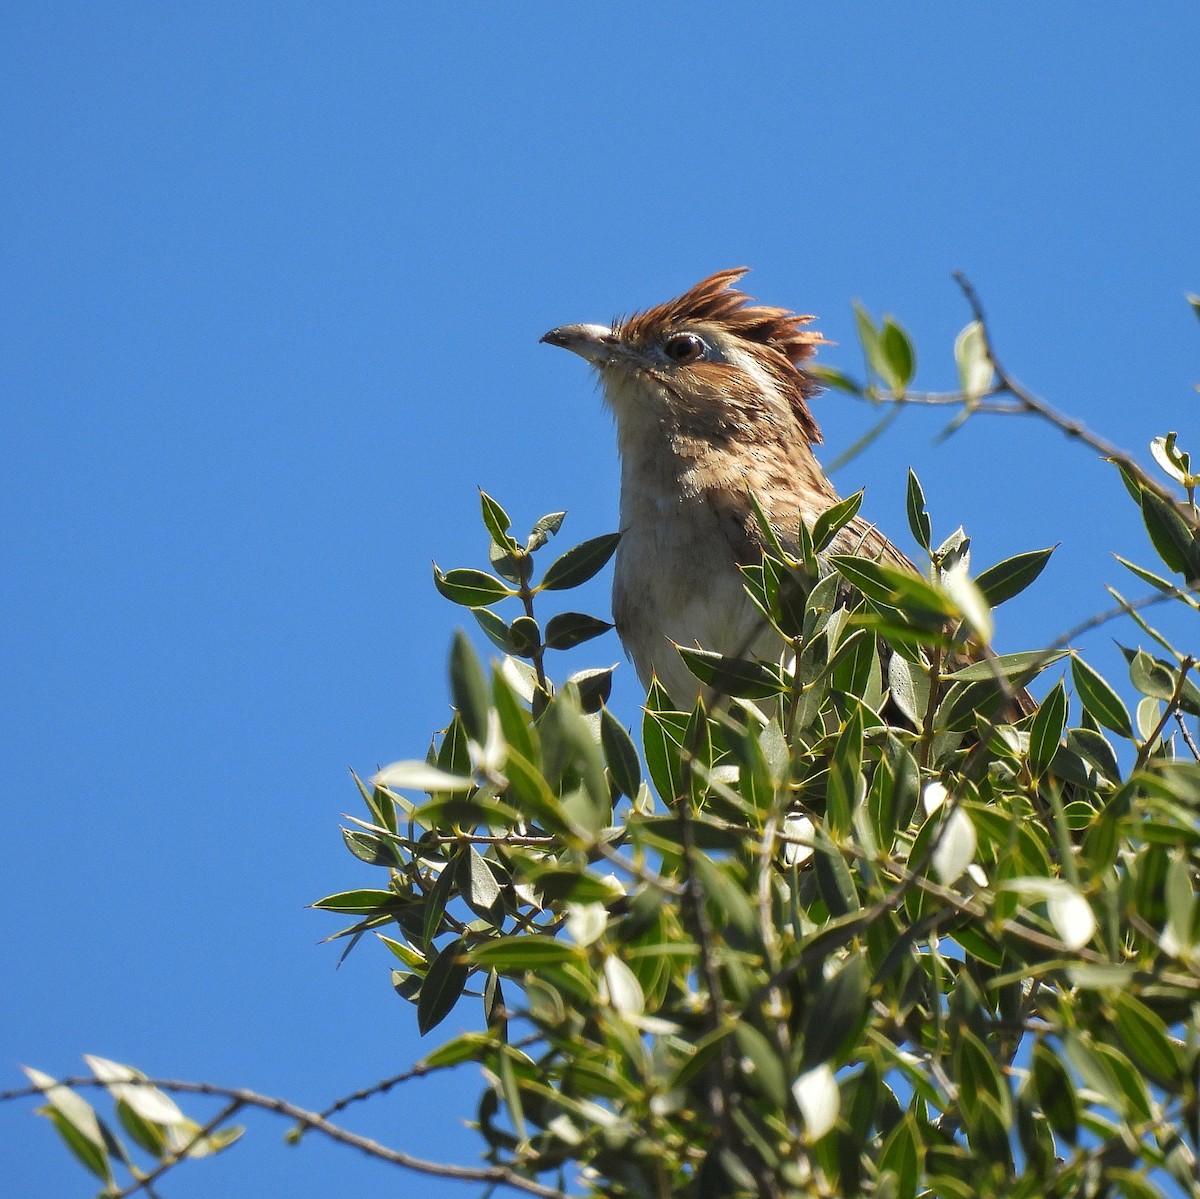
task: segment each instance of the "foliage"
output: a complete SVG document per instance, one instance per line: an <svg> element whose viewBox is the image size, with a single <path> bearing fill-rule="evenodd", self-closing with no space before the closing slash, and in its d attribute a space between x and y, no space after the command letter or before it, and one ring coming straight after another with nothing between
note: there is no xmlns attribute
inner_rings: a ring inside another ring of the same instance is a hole
<svg viewBox="0 0 1200 1199"><path fill-rule="evenodd" d="M1200 540L1190 461L1170 434L1152 449L1168 484L1114 454L1158 564L1122 563L1152 594L1117 606L1145 645L1124 650L1136 708L1068 643L999 657L986 652L992 609L1035 582L1051 551L1034 549L973 575L962 531L936 545L920 482L910 474L906 514L927 569L914 574L823 550L858 507L853 496L801 534L795 557L764 527L771 550L744 575L747 590L788 651L768 663L681 648L701 698L682 711L655 685L635 731L608 707L610 671L585 671L554 687L548 652L577 646L611 627L580 612L541 618L544 593L575 588L605 566L618 536L594 538L556 557L533 581L564 514L546 516L521 540L497 501L481 495L491 569L434 570L438 591L470 612L502 657L486 666L461 632L449 655L455 715L423 760L397 762L360 787L366 815L342 831L347 849L381 879L319 900L315 907L354 918L338 935L351 947L372 933L396 959L391 984L428 1035L461 1003L480 1003L477 1029L434 1048L418 1072L477 1064L483 1082L474 1118L489 1166L455 1174L539 1194L747 1196L1200 1196L1200 920L1195 889L1200 856L1200 761L1187 723L1200 715L1195 663L1143 618L1151 602L1197 611ZM100 1067L127 1135L162 1164L233 1135L220 1119L178 1130L173 1102L124 1067ZM825 382L869 399L910 401L916 355L901 326L858 311L869 382L826 370ZM112 1164L130 1156L75 1087L30 1074L66 1144L113 1190ZM981 316L957 338L960 415L1015 389L995 361ZM1067 653L1070 673L1027 712L1019 692ZM244 1106L247 1093L208 1088ZM306 1128L327 1124L287 1109Z"/></svg>

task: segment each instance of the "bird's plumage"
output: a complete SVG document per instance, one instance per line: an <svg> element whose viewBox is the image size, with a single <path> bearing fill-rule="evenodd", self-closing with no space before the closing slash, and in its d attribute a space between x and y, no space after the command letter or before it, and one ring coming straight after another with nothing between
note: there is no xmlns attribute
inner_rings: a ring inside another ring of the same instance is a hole
<svg viewBox="0 0 1200 1199"><path fill-rule="evenodd" d="M746 267L714 273L677 298L609 325L569 325L553 330L542 339L578 353L594 365L615 418L621 461L621 534L614 573L614 617L619 634L644 686L656 675L678 703L697 693L698 686L670 642L734 655L778 656L780 644L744 591L741 567L761 560L763 535L749 498L754 494L786 549L797 549L800 521L809 526L839 498L812 451L822 436L807 402L820 388L804 367L824 339L807 325L814 318L756 304L736 286ZM871 557L911 569L910 561L872 526L857 517L841 530L831 550Z"/></svg>

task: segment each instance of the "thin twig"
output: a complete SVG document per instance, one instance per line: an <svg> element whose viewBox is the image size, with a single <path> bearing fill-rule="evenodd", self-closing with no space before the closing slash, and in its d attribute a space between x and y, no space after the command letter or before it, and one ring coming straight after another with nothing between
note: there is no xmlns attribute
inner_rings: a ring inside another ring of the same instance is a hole
<svg viewBox="0 0 1200 1199"><path fill-rule="evenodd" d="M357 1149L372 1158L422 1174L512 1188L543 1199L571 1199L567 1193L526 1178L506 1166L476 1167L460 1166L419 1158L332 1124L318 1113L304 1109L288 1101L249 1090L181 1080L132 1079L123 1081L122 1085L152 1087L169 1092L204 1095L236 1101L243 1107L252 1107L289 1118L304 1128L319 1132L336 1142ZM105 1087L104 1083L92 1076L57 1079L54 1085L75 1089ZM0 1102L45 1095L45 1088L31 1086L0 1092Z"/></svg>
<svg viewBox="0 0 1200 1199"><path fill-rule="evenodd" d="M202 1127L179 1149L174 1151L162 1160L159 1166L126 1188L112 1195L110 1199L124 1199L143 1191L148 1195L154 1195L153 1184L169 1170L186 1159L190 1153L200 1142L213 1134L245 1106L241 1099L233 1099Z"/></svg>

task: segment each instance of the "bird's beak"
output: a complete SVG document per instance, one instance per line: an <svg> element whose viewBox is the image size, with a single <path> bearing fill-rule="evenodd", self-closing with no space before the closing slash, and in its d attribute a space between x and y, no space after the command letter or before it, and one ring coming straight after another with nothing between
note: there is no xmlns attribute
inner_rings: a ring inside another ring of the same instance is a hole
<svg viewBox="0 0 1200 1199"><path fill-rule="evenodd" d="M621 354L621 342L608 326L596 324L572 324L549 330L540 341L567 349L599 367L611 364Z"/></svg>

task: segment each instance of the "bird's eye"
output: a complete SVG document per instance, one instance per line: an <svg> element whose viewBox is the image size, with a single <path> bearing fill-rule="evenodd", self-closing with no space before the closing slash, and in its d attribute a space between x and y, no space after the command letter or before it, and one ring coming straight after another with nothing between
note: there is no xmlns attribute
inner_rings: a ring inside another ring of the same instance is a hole
<svg viewBox="0 0 1200 1199"><path fill-rule="evenodd" d="M688 364L703 358L708 348L704 342L697 334L684 332L674 334L667 338L664 344L664 353L674 362L680 364Z"/></svg>

